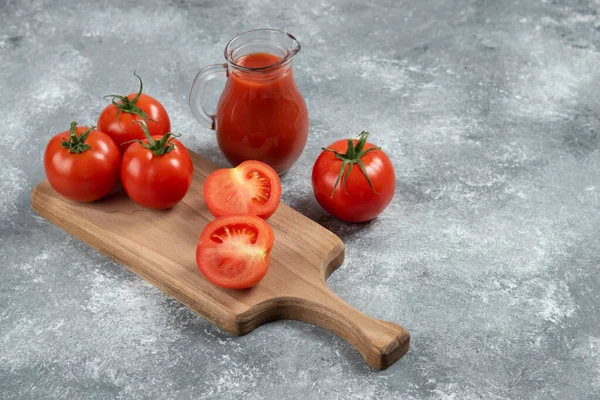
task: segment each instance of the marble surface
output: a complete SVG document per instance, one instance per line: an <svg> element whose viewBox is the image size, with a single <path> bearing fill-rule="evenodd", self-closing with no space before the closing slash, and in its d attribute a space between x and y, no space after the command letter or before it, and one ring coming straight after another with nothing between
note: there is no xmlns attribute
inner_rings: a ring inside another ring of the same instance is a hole
<svg viewBox="0 0 600 400"><path fill-rule="evenodd" d="M600 238L600 1L550 0L359 1L149 1L145 2L0 0L0 153L0 397L4 399L227 398L412 399L598 398L600 394ZM146 92L162 100L186 146L225 166L213 135L192 119L186 98L194 75L204 65L223 61L223 47L236 33L259 27L276 27L293 33L304 46L295 63L296 80L308 104L312 124L307 146L297 165L283 179L284 201L339 235L347 245L347 261L327 282L336 293L366 314L403 324L412 334L412 348L406 357L384 372L372 371L353 348L333 334L301 322L283 321L268 324L243 337L229 336L123 268L36 215L30 208L29 192L44 176L41 157L48 138L72 122L93 123L106 103L102 95L135 90L134 68L145 80ZM366 129L392 159L397 173L397 193L390 207L370 225L343 224L322 212L311 194L310 170L322 146Z"/></svg>

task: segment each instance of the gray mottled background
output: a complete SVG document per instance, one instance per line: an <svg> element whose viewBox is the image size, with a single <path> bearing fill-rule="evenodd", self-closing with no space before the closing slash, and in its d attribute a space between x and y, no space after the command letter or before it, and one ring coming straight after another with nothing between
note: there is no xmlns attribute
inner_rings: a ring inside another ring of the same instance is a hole
<svg viewBox="0 0 600 400"><path fill-rule="evenodd" d="M319 398L328 399L461 398L598 398L600 394L600 214L600 1L360 1L156 1L4 1L0 1L0 336L0 398ZM213 135L194 121L187 107L187 94L195 73L204 65L223 61L223 47L234 34L257 27L275 27L294 33L304 46L295 63L296 80L307 100L312 125L308 145L296 167L283 178L284 201L341 236L347 246L347 262L328 281L334 291L357 308L373 316L403 324L413 333L412 349L406 357L382 373L369 368L354 349L334 335L305 323L286 321L269 324L244 337L231 337L124 269L33 213L28 193L44 176L41 157L48 138L74 121L94 123L109 93L135 91L134 68L144 77L148 93L162 101L188 147L225 166ZM393 203L376 221L366 225L345 225L326 215L311 197L310 170L321 146L367 129L395 162L398 189Z"/></svg>

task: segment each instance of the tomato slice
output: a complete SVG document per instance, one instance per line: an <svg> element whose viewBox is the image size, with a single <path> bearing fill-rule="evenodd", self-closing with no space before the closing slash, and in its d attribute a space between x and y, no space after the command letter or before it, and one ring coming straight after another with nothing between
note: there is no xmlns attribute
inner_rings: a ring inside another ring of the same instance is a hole
<svg viewBox="0 0 600 400"><path fill-rule="evenodd" d="M210 222L203 230L196 251L196 262L201 273L212 283L220 287L231 289L244 289L254 286L266 275L270 261L270 255L274 240L274 234L272 228L261 218L251 215L230 215L218 218Z"/></svg>
<svg viewBox="0 0 600 400"><path fill-rule="evenodd" d="M250 160L242 163L236 167L216 170L207 177L204 184L204 199L211 213L216 217L234 214L252 214L267 220L274 213L278 206L281 198L281 183L279 177L273 168L259 161Z"/></svg>

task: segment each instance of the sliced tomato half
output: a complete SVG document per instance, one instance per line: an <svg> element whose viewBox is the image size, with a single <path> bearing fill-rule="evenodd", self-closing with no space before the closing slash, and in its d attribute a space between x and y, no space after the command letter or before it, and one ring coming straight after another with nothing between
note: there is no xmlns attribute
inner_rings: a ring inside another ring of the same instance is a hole
<svg viewBox="0 0 600 400"><path fill-rule="evenodd" d="M205 202L212 214L216 217L234 214L252 214L267 220L274 213L278 206L281 198L281 185L279 177L273 168L261 162L252 160L242 163L234 168L219 169L211 173L205 181L203 190Z"/></svg>
<svg viewBox="0 0 600 400"><path fill-rule="evenodd" d="M274 240L274 233L272 228L261 218L251 215L230 215L218 218L210 222L203 230L196 252L196 261L200 271L209 281L220 287L232 289L245 289L255 285L266 275L270 261L270 255Z"/></svg>

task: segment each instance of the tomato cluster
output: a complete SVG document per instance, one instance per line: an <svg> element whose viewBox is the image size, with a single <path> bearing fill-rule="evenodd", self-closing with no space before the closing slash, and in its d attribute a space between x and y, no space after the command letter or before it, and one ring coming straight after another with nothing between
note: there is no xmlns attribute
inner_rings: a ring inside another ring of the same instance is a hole
<svg viewBox="0 0 600 400"><path fill-rule="evenodd" d="M147 208L164 209L174 206L185 196L191 184L193 175L193 163L187 150L170 130L170 119L163 105L152 97L143 93L142 79L134 72L140 83L139 91L126 96L110 95L112 102L101 113L96 127L77 127L77 122L72 122L70 130L59 133L49 141L44 154L44 167L50 185L61 195L71 200L83 202L96 201L109 194L115 187L120 179L128 196L137 203Z"/></svg>
<svg viewBox="0 0 600 400"><path fill-rule="evenodd" d="M72 122L69 130L59 133L49 141L44 154L44 167L49 183L61 195L73 201L90 202L103 198L113 191L120 179L125 192L132 200L145 207L156 209L171 208L183 199L191 186L194 168L190 155L184 146L170 130L170 119L164 107L155 99L143 93L142 79L136 74L140 84L138 92L126 96L108 95L113 100L101 113L96 127L78 127L76 122ZM203 229L196 250L196 259L199 270L212 284L229 289L244 289L256 285L267 273L275 234L266 220L273 215L279 205L282 191L279 177L273 168L261 162L251 160L242 163L236 167L216 170L206 178L203 190L204 200L209 210L216 218ZM363 131L358 139L340 140L323 149L312 170L312 184L315 198L324 209L338 218L350 222L363 222L375 218L390 204L395 191L395 175L390 159L379 147L367 142L368 133Z"/></svg>

